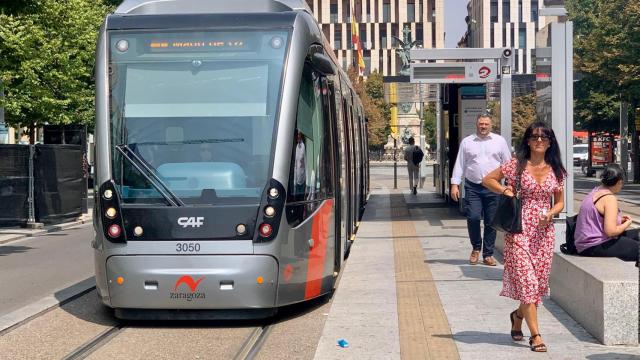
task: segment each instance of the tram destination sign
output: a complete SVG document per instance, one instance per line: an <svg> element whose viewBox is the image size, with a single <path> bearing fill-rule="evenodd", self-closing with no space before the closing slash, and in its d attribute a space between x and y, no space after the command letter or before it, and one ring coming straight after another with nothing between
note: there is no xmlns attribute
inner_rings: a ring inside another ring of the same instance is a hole
<svg viewBox="0 0 640 360"><path fill-rule="evenodd" d="M497 64L494 62L461 62L457 63L419 63L411 64L411 73L410 71L411 82L422 83L476 83L495 82L497 79Z"/></svg>

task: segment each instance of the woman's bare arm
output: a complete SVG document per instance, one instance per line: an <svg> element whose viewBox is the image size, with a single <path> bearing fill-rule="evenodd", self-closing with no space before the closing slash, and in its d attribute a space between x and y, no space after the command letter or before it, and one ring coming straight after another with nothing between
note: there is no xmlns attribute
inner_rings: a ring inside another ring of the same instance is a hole
<svg viewBox="0 0 640 360"><path fill-rule="evenodd" d="M631 219L628 219L621 224L617 224L618 210L618 206L617 199L614 194L613 196L606 196L602 198L603 203L604 207L604 231L607 236L614 237L618 236L622 233L629 227L631 223Z"/></svg>
<svg viewBox="0 0 640 360"><path fill-rule="evenodd" d="M501 184L501 180L505 177L501 170L501 167L498 167L483 178L482 184L491 191L495 193L504 194L510 196L514 196L511 186L506 187Z"/></svg>

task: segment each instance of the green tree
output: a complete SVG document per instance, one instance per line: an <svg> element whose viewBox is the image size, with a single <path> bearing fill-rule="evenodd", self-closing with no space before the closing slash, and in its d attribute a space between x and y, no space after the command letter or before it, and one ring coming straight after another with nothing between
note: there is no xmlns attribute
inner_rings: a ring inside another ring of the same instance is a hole
<svg viewBox="0 0 640 360"><path fill-rule="evenodd" d="M423 112L423 132L425 136L425 142L430 146L430 150L433 151L436 149L437 143L437 127L436 120L437 122L436 113L436 108L435 103L430 102L424 107Z"/></svg>
<svg viewBox="0 0 640 360"><path fill-rule="evenodd" d="M384 102L384 92L383 88L382 75L375 71L369 75L366 81L359 78L354 68L350 67L347 72L356 92L361 99L366 117L368 122L368 140L370 149L380 149L386 143L386 136L389 132L390 108Z"/></svg>
<svg viewBox="0 0 640 360"><path fill-rule="evenodd" d="M43 124L93 124L94 114L94 85L92 79L95 46L99 27L110 8L102 3L89 0L30 0L24 7L10 6L11 12L0 13L0 90L5 94L0 103L5 110L7 124L14 127L28 127L32 133L34 128Z"/></svg>
<svg viewBox="0 0 640 360"><path fill-rule="evenodd" d="M574 68L585 76L576 86L575 97L576 119L581 129L596 131L600 130L617 132L618 126L617 114L619 101L630 102L629 124L634 134L632 138L633 150L637 155L640 151L640 144L635 126L636 109L640 104L640 40L640 2L636 0L567 0L567 7L570 19L574 22L574 51L575 57ZM640 167L639 156L634 156L634 180L640 182Z"/></svg>

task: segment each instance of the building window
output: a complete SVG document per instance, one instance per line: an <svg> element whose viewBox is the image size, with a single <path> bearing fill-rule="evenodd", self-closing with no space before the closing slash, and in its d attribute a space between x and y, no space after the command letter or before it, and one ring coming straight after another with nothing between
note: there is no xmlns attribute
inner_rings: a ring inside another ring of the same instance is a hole
<svg viewBox="0 0 640 360"><path fill-rule="evenodd" d="M531 21L537 23L538 21L538 1L532 1L531 4Z"/></svg>
<svg viewBox="0 0 640 360"><path fill-rule="evenodd" d="M365 0L366 2L366 21L369 22L373 22L373 20L371 14L371 4L372 0Z"/></svg>
<svg viewBox="0 0 640 360"><path fill-rule="evenodd" d="M386 48L388 47L387 40L387 35L386 24L380 24L380 47L382 48Z"/></svg>
<svg viewBox="0 0 640 360"><path fill-rule="evenodd" d="M346 48L349 49L353 49L353 43L351 25L349 24L348 23L346 27L347 33L347 37L346 42L347 40Z"/></svg>
<svg viewBox="0 0 640 360"><path fill-rule="evenodd" d="M384 2L383 5L383 22L391 22L390 13L390 2Z"/></svg>
<svg viewBox="0 0 640 360"><path fill-rule="evenodd" d="M395 2L395 18L394 16L393 21L398 21L399 17L399 0L394 0Z"/></svg>
<svg viewBox="0 0 640 360"><path fill-rule="evenodd" d="M350 16L351 18L351 11L350 4L348 0L343 0L342 3L343 22L346 23L350 23L351 21Z"/></svg>
<svg viewBox="0 0 640 360"><path fill-rule="evenodd" d="M418 18L418 22L423 22L423 4L425 0L418 0L419 2L419 9Z"/></svg>
<svg viewBox="0 0 640 360"><path fill-rule="evenodd" d="M364 50L363 53L363 59L365 64L365 68L364 75L367 76L371 73L371 51L369 50Z"/></svg>
<svg viewBox="0 0 640 360"><path fill-rule="evenodd" d="M503 24L502 27L502 46L505 47L507 46L506 27L508 26L507 24Z"/></svg>
<svg viewBox="0 0 640 360"><path fill-rule="evenodd" d="M503 23L507 23L510 22L510 4L509 0L504 0L503 3L503 13L502 15L503 19Z"/></svg>
<svg viewBox="0 0 640 360"><path fill-rule="evenodd" d="M338 5L335 3L331 3L330 6L330 22L333 23L337 23L338 21Z"/></svg>
<svg viewBox="0 0 640 360"><path fill-rule="evenodd" d="M432 48L436 48L436 24L437 23L433 22L431 24L432 46Z"/></svg>
<svg viewBox="0 0 640 360"><path fill-rule="evenodd" d="M414 40L420 41L423 45L424 41L424 34L423 24L421 23L417 23L416 26L416 39Z"/></svg>
<svg viewBox="0 0 640 360"><path fill-rule="evenodd" d="M514 31L514 27L510 27L510 43L512 48L515 47L515 40Z"/></svg>
<svg viewBox="0 0 640 360"><path fill-rule="evenodd" d="M407 22L415 22L415 4L416 3L411 2L407 3Z"/></svg>
<svg viewBox="0 0 640 360"><path fill-rule="evenodd" d="M525 25L523 22L519 30L519 47L525 49L526 49L526 28L524 27Z"/></svg>
<svg viewBox="0 0 640 360"><path fill-rule="evenodd" d="M342 30L340 25L339 25L335 27L334 36L334 50L337 50L342 49Z"/></svg>
<svg viewBox="0 0 640 360"><path fill-rule="evenodd" d="M492 0L490 6L490 20L492 23L497 22L498 22L498 4L497 0Z"/></svg>
<svg viewBox="0 0 640 360"><path fill-rule="evenodd" d="M363 23L361 27L360 25L359 33L360 31L360 42L363 48L370 48L367 46L366 33L366 27Z"/></svg>
<svg viewBox="0 0 640 360"><path fill-rule="evenodd" d="M522 0L519 0L518 3L518 22L522 22L523 20L523 16L522 11L523 13L522 6Z"/></svg>

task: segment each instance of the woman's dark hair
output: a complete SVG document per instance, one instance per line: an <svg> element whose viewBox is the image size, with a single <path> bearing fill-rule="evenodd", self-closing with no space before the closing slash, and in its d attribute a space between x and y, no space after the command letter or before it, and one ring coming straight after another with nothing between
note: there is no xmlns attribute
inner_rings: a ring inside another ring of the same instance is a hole
<svg viewBox="0 0 640 360"><path fill-rule="evenodd" d="M566 171L562 163L560 155L560 149L553 131L545 122L534 122L526 128L516 153L516 157L518 161L518 171L521 172L525 169L527 160L529 160L531 156L531 151L528 142L535 129L541 129L543 134L549 138L549 143L550 147L546 150L544 158L546 163L550 165L558 181L562 181L566 176Z"/></svg>
<svg viewBox="0 0 640 360"><path fill-rule="evenodd" d="M609 187L617 184L619 180L624 180L625 174L623 170L620 165L616 164L608 164L605 168L600 177L602 184Z"/></svg>

